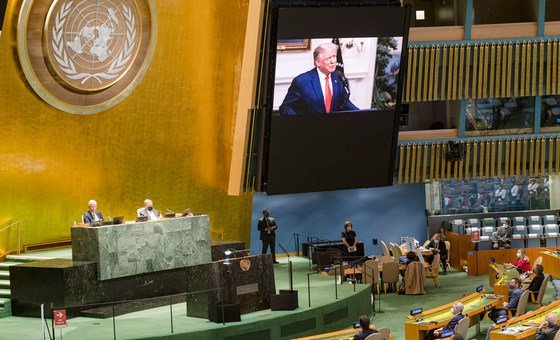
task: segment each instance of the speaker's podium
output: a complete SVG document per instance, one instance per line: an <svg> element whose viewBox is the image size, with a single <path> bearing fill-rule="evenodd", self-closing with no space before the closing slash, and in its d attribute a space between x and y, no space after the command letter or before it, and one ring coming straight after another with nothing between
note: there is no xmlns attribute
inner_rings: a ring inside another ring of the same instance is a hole
<svg viewBox="0 0 560 340"><path fill-rule="evenodd" d="M199 265L191 266L186 268L187 280L187 315L191 317L204 318L216 322L239 321L240 315L270 308L271 294L275 294L275 284L272 257L269 253L265 255L247 256L227 259ZM225 320L222 320L222 304L223 306L223 315Z"/></svg>

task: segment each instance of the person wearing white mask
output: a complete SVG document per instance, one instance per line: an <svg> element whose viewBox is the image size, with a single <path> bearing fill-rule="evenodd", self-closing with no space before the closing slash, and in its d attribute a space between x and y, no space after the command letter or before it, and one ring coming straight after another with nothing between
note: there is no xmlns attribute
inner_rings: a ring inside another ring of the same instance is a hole
<svg viewBox="0 0 560 340"><path fill-rule="evenodd" d="M161 218L161 214L153 207L153 203L150 199L146 199L144 202L144 209L140 209L138 216L144 216L149 218L150 220L155 221Z"/></svg>
<svg viewBox="0 0 560 340"><path fill-rule="evenodd" d="M560 328L560 326L557 321L557 315L553 313L548 313L545 318L545 322L539 326L535 335L535 340L553 340L555 336Z"/></svg>
<svg viewBox="0 0 560 340"><path fill-rule="evenodd" d="M437 233L433 235L431 240L425 248L433 250L433 254L427 259L430 264L433 260L433 256L439 253L440 255L440 260L444 268L443 275L447 275L447 256L448 258L447 250L445 242L441 240L441 234Z"/></svg>

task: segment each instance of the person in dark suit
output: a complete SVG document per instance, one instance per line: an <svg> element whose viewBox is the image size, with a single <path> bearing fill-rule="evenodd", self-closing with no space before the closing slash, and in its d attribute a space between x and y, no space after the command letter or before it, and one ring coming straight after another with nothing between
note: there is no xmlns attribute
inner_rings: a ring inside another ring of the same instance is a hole
<svg viewBox="0 0 560 340"><path fill-rule="evenodd" d="M283 101L279 109L280 115L324 114L339 111L360 110L349 100L349 90L340 73L335 72L337 65L337 57L338 45L331 43L326 43L318 46L313 53L314 63L316 67L294 78Z"/></svg>
<svg viewBox="0 0 560 340"><path fill-rule="evenodd" d="M523 290L521 288L521 281L517 278L512 278L510 282L509 286L512 291L508 302L503 302L503 308L498 308L493 310L488 314L489 318L495 322L502 316L507 315L507 310L505 308L514 310L516 309L522 294L523 294Z"/></svg>
<svg viewBox="0 0 560 340"><path fill-rule="evenodd" d="M97 210L97 202L94 200L90 200L88 203L88 212L84 213L82 217L83 223L90 224L94 224L92 223L98 222L105 221L101 212Z"/></svg>
<svg viewBox="0 0 560 340"><path fill-rule="evenodd" d="M455 302L451 308L450 311L453 316L451 320L443 327L434 330L429 332L424 338L425 340L439 338L441 334L450 331L454 331L458 323L464 316L462 313L464 306L461 302Z"/></svg>
<svg viewBox="0 0 560 340"><path fill-rule="evenodd" d="M275 253L275 232L278 227L276 222L274 218L270 217L270 211L266 208L263 212L263 218L259 219L257 228L260 232L260 239L262 242L262 254L266 254L270 245L270 248L273 260L273 263L277 264Z"/></svg>
<svg viewBox="0 0 560 340"><path fill-rule="evenodd" d="M341 233L341 238L344 245L346 249L346 253L351 257L355 257L357 254L357 240L355 231L353 230L353 226L351 222L347 220L344 224L344 227L345 231Z"/></svg>
<svg viewBox="0 0 560 340"><path fill-rule="evenodd" d="M535 299L541 287L544 279L544 269L542 265L538 264L536 264L533 269L533 272L535 275L526 289L527 290L534 293Z"/></svg>
<svg viewBox="0 0 560 340"><path fill-rule="evenodd" d="M146 199L144 202L144 208L139 210L138 215L139 217L142 216L148 217L150 220L155 221L161 218L161 214L153 207L153 203L150 199Z"/></svg>
<svg viewBox="0 0 560 340"><path fill-rule="evenodd" d="M556 334L560 328L560 326L557 321L557 316L553 313L548 313L545 318L545 323L541 324L537 330L535 336L535 340L553 340Z"/></svg>
<svg viewBox="0 0 560 340"><path fill-rule="evenodd" d="M378 331L374 329L370 329L370 321L368 317L369 316L363 315L359 318L359 323L362 330L359 333L355 334L353 340L363 340L367 338L368 336L378 332Z"/></svg>
<svg viewBox="0 0 560 340"><path fill-rule="evenodd" d="M441 236L439 233L435 233L432 238L426 247L428 249L430 249L435 253L427 259L430 264L433 260L433 256L439 253L440 255L440 260L442 264L443 268L443 274L446 275L447 273L447 260L448 256L445 242L441 240Z"/></svg>

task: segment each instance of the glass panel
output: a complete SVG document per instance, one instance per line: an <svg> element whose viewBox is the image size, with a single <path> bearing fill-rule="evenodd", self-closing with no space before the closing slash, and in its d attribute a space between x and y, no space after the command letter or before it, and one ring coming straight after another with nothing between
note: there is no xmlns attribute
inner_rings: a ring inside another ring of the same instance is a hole
<svg viewBox="0 0 560 340"><path fill-rule="evenodd" d="M474 24L489 24L506 23L529 22L534 22L538 21L538 8L539 0L473 0L474 10Z"/></svg>
<svg viewBox="0 0 560 340"><path fill-rule="evenodd" d="M541 127L542 132L555 132L560 131L560 96L547 96L542 98L541 115Z"/></svg>
<svg viewBox="0 0 560 340"><path fill-rule="evenodd" d="M442 214L455 214L483 212L550 209L550 181L548 176L540 177L521 176L517 178L462 180L455 180L443 181L441 184L441 200Z"/></svg>
<svg viewBox="0 0 560 340"><path fill-rule="evenodd" d="M460 26L464 25L464 21L466 5L466 0L414 0L411 23L411 27L422 27L445 26Z"/></svg>
<svg viewBox="0 0 560 340"><path fill-rule="evenodd" d="M512 134L524 134L533 133L534 127L534 97L525 97L521 98L496 98L476 100L471 99L468 103L466 113L465 134L468 136L482 136Z"/></svg>
<svg viewBox="0 0 560 340"><path fill-rule="evenodd" d="M546 21L560 21L560 1L556 0L550 0L546 1L546 13L545 15Z"/></svg>
<svg viewBox="0 0 560 340"><path fill-rule="evenodd" d="M457 128L460 114L460 101L434 101L430 102L421 102L404 105L404 113L406 116L406 125L401 126L401 131L436 130L443 129L450 129Z"/></svg>

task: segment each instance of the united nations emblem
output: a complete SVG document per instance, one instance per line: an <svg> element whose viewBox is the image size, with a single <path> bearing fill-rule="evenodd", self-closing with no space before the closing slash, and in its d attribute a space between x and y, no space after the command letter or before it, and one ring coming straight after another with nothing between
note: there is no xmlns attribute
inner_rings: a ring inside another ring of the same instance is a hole
<svg viewBox="0 0 560 340"><path fill-rule="evenodd" d="M251 265L251 261L248 259L243 259L239 262L241 270L244 271L248 271L250 269Z"/></svg>
<svg viewBox="0 0 560 340"><path fill-rule="evenodd" d="M105 110L117 104L137 86L146 70L153 54L156 30L155 7L153 0L56 0L52 2L28 0L23 3L18 24L18 51L26 77L33 88L45 101L58 108L71 113L92 113Z"/></svg>

